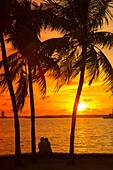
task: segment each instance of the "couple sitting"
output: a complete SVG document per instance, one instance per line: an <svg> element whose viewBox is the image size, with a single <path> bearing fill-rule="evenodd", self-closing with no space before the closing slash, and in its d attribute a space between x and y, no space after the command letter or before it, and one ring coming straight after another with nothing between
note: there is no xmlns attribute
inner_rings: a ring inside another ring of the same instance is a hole
<svg viewBox="0 0 113 170"><path fill-rule="evenodd" d="M43 154L46 153L52 153L52 151L50 143L48 140L48 138L41 137L40 141L38 145L39 151L39 153Z"/></svg>

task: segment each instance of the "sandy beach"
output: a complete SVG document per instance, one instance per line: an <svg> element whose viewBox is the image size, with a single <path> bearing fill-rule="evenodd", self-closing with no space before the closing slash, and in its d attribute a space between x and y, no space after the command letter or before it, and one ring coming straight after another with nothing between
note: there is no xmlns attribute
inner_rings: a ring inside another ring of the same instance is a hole
<svg viewBox="0 0 113 170"><path fill-rule="evenodd" d="M24 170L76 170L112 170L113 168L113 154L83 154L75 155L75 164L73 165L69 165L68 160L68 154L59 153L55 153L53 154L47 157L47 155L43 157L37 154L37 157L35 161L31 160L31 156L30 154L26 154L22 155L23 162L24 166L23 168L14 168L14 156L8 156L0 157L0 170L17 170L15 169Z"/></svg>

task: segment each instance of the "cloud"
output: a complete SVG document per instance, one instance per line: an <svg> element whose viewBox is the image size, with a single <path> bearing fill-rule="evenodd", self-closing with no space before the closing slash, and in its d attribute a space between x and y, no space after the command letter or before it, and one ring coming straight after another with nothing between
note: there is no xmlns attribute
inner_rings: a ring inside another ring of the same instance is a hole
<svg viewBox="0 0 113 170"><path fill-rule="evenodd" d="M76 81L70 81L67 85L66 83L67 86L74 85L78 85L78 82Z"/></svg>
<svg viewBox="0 0 113 170"><path fill-rule="evenodd" d="M95 99L90 98L86 98L82 100L85 102L91 102Z"/></svg>
<svg viewBox="0 0 113 170"><path fill-rule="evenodd" d="M72 114L66 109L60 109L62 108L59 109L57 108L53 110L54 109L46 108L47 109L42 108L41 110L36 110L36 116L43 115L63 115Z"/></svg>
<svg viewBox="0 0 113 170"><path fill-rule="evenodd" d="M2 106L6 106L7 104L8 103L3 103Z"/></svg>

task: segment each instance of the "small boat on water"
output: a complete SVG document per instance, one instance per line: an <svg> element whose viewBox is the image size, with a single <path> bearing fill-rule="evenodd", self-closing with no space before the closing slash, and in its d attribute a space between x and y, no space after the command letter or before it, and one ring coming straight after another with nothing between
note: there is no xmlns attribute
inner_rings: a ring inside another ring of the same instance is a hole
<svg viewBox="0 0 113 170"><path fill-rule="evenodd" d="M109 113L111 114L105 115L102 117L105 119L113 119L113 113Z"/></svg>

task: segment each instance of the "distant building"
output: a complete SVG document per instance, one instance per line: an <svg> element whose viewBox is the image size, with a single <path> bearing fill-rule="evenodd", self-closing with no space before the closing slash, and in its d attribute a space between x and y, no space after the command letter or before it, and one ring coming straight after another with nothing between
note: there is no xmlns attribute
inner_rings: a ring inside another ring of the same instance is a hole
<svg viewBox="0 0 113 170"><path fill-rule="evenodd" d="M5 117L5 112L3 111L1 111L1 117Z"/></svg>

